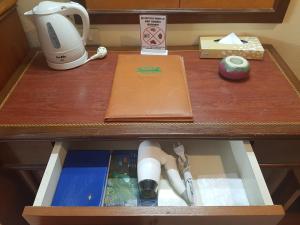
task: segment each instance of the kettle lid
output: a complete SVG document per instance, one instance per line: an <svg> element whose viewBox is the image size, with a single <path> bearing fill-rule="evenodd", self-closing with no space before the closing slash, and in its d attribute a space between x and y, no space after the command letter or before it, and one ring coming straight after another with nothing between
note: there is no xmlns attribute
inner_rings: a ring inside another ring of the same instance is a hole
<svg viewBox="0 0 300 225"><path fill-rule="evenodd" d="M61 11L65 8L63 3L56 2L52 1L43 1L41 2L33 8L32 13L36 15L42 15L55 13Z"/></svg>

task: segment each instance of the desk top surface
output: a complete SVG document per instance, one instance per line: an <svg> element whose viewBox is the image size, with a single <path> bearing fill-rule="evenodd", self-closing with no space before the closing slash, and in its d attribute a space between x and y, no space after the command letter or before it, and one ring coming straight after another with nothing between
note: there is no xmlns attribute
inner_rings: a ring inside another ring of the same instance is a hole
<svg viewBox="0 0 300 225"><path fill-rule="evenodd" d="M194 123L104 123L104 117L110 94L118 54L132 54L138 52L110 51L106 59L94 61L75 69L66 71L55 71L48 68L42 53L36 54L29 65L21 75L0 106L0 135L5 139L16 139L21 138L40 139L104 137L116 136L121 137L171 136L189 136L205 138L225 138L296 137L300 137L300 94L290 77L283 68L286 64L278 62L278 54L271 48L266 53L263 61L250 61L251 65L250 79L242 82L233 82L222 79L218 74L218 60L212 59L200 59L198 50L185 50L171 51L170 54L182 55L184 59L194 118Z"/></svg>

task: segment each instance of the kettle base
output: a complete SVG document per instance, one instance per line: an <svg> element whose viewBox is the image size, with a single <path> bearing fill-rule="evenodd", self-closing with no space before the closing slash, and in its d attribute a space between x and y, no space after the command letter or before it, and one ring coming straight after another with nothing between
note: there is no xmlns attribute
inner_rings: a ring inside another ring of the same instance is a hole
<svg viewBox="0 0 300 225"><path fill-rule="evenodd" d="M66 70L74 68L82 65L86 63L88 58L88 54L86 50L84 54L83 55L83 56L76 60L71 62L58 64L59 63L54 63L47 61L49 67L56 70Z"/></svg>

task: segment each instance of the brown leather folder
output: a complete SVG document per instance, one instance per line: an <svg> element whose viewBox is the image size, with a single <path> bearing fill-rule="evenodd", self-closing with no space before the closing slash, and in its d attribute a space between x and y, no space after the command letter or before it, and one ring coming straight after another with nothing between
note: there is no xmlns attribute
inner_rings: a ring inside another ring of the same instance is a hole
<svg viewBox="0 0 300 225"><path fill-rule="evenodd" d="M119 55L112 88L109 105L106 112L105 121L116 122L146 122L144 121L155 122L169 121L182 122L193 121L192 112L187 84L183 58L177 55L161 56L153 56L131 55Z"/></svg>

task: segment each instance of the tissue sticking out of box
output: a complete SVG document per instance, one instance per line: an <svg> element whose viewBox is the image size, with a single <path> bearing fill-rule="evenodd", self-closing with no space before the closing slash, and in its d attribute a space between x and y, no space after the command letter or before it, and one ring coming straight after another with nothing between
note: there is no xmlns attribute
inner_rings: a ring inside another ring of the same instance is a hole
<svg viewBox="0 0 300 225"><path fill-rule="evenodd" d="M225 37L215 36L204 37L200 37L200 44L199 48L200 52L200 58L224 58L228 56L234 55L241 56L247 59L253 59L262 60L264 55L264 49L262 45L257 37L242 36L238 37L233 33Z"/></svg>
<svg viewBox="0 0 300 225"><path fill-rule="evenodd" d="M238 36L234 33L230 33L230 34L224 37L218 41L218 43L223 44L236 44L240 45L243 44L243 43Z"/></svg>

